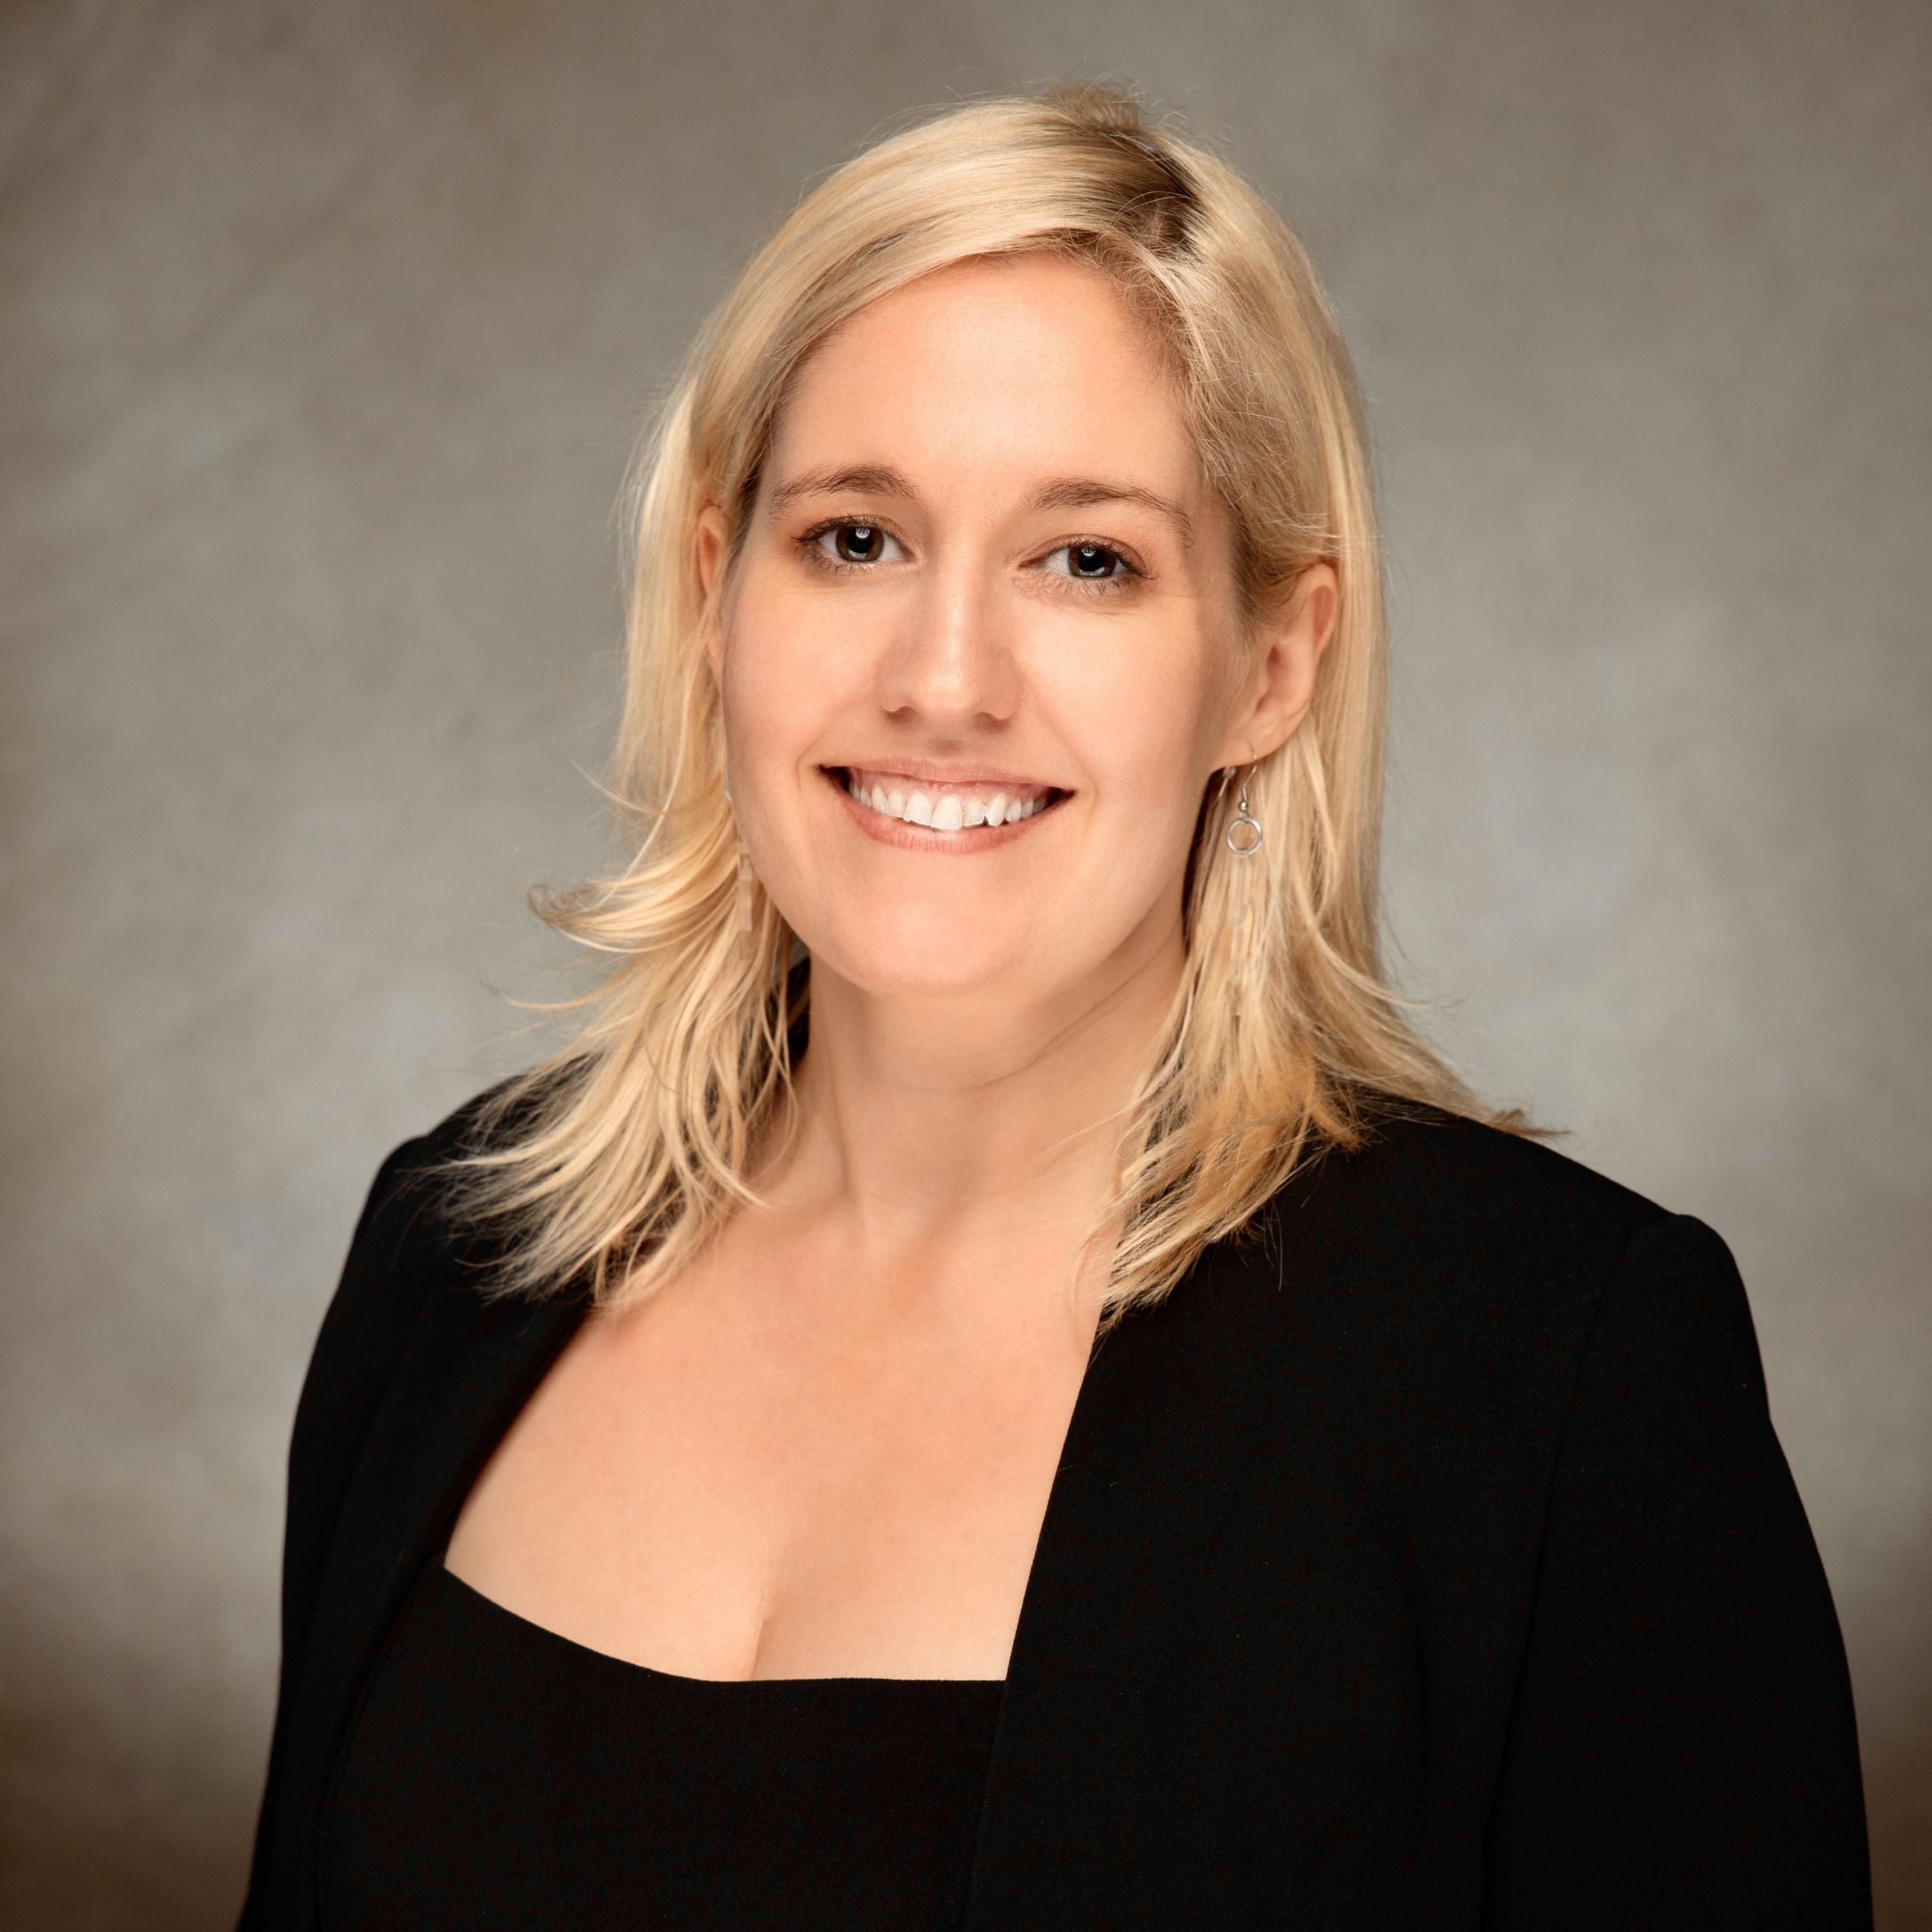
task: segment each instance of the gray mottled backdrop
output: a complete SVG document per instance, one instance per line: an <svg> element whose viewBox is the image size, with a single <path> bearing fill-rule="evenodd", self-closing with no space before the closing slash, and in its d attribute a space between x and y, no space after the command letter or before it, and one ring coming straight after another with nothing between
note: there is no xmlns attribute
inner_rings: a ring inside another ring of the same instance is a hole
<svg viewBox="0 0 1932 1932"><path fill-rule="evenodd" d="M1729 1236L1754 1292L1778 1420L1836 1586L1858 1681L1884 1925L1932 1927L1932 1108L1928 472L1932 470L1932 13L1917 0L1760 5L1671 0L822 0L813 7L586 0L13 0L0 8L0 888L4 893L4 1349L0 1369L0 1921L28 1928L214 1927L236 1902L269 1716L282 1458L297 1382L364 1185L385 1149L531 1049L500 993L543 992L556 961L519 896L601 852L592 790L613 706L617 566L611 512L634 424L685 336L801 187L905 110L988 88L1102 71L1134 77L1246 165L1303 229L1335 288L1365 367L1392 534L1397 683L1390 909L1411 986L1443 998L1442 1034L1490 1090L1570 1130L1580 1155Z"/></svg>

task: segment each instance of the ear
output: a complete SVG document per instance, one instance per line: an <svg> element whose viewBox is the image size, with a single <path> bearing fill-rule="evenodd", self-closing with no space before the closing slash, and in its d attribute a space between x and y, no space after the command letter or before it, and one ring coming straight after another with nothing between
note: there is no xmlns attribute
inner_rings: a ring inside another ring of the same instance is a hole
<svg viewBox="0 0 1932 1932"><path fill-rule="evenodd" d="M700 513L695 530L694 558L701 595L708 604L717 593L728 550L730 526L724 512L718 506L707 504ZM706 648L715 677L722 675L722 625L714 622L706 626Z"/></svg>
<svg viewBox="0 0 1932 1932"><path fill-rule="evenodd" d="M1334 566L1324 562L1309 566L1299 575L1279 614L1257 626L1254 661L1232 707L1228 729L1215 767L1250 764L1268 755L1292 737L1312 704L1319 661L1332 636L1340 608L1340 586Z"/></svg>

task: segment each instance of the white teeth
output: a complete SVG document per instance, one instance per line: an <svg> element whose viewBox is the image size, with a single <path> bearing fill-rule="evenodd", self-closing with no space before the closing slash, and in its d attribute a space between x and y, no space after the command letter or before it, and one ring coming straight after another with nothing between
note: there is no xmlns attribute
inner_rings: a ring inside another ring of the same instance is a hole
<svg viewBox="0 0 1932 1932"><path fill-rule="evenodd" d="M934 795L916 790L908 793L889 790L884 784L868 788L848 776L848 791L857 802L880 814L948 834L984 824L989 828L1012 824L1036 815L1048 802L1044 795L1024 800L997 792L989 800L944 790Z"/></svg>

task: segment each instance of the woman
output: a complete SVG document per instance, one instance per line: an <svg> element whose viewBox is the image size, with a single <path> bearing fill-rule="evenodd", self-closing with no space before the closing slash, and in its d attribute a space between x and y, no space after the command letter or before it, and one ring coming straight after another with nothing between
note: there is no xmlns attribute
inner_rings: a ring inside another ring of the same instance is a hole
<svg viewBox="0 0 1932 1932"><path fill-rule="evenodd" d="M1718 1238L1490 1121L1416 1036L1379 974L1374 922L1383 663L1376 535L1346 356L1306 259L1256 194L1218 161L1091 88L963 107L872 150L813 194L756 259L695 350L645 471L619 790L638 832L632 862L552 916L613 963L568 1052L393 1154L379 1175L315 1352L292 1445L281 1699L246 1925L1825 1928L1869 1923L1860 1788L1845 1666L1828 1589L1774 1436L1743 1290Z"/></svg>

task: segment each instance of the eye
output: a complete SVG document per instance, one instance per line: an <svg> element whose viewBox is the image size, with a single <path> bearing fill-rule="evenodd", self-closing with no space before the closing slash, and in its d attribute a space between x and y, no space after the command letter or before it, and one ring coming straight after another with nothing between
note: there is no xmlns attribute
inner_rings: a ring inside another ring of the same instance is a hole
<svg viewBox="0 0 1932 1932"><path fill-rule="evenodd" d="M848 520L830 524L812 533L806 541L828 558L846 565L865 566L885 560L889 552L899 550L896 541L880 526L861 520Z"/></svg>
<svg viewBox="0 0 1932 1932"><path fill-rule="evenodd" d="M1088 541L1062 545L1050 554L1047 562L1051 571L1077 581L1097 584L1112 583L1141 574L1120 553L1105 544Z"/></svg>

